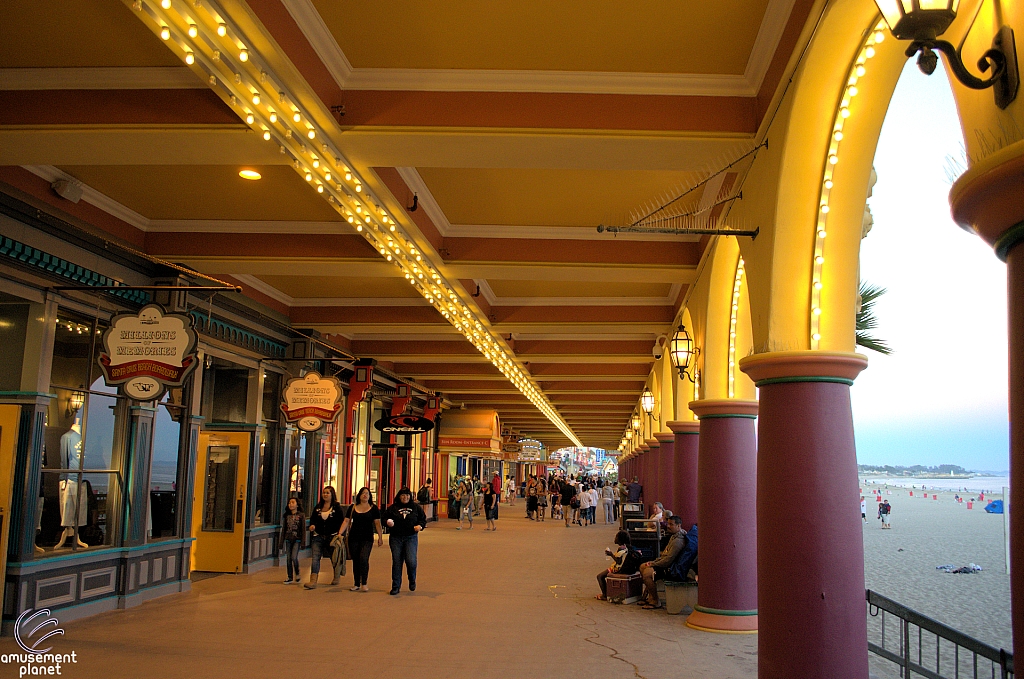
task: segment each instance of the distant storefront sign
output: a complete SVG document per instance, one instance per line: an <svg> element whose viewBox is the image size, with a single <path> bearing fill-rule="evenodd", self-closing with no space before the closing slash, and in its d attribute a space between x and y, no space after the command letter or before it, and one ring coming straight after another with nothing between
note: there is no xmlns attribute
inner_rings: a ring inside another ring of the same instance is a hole
<svg viewBox="0 0 1024 679"><path fill-rule="evenodd" d="M99 356L99 363L107 386L118 386L130 398L143 401L159 399L169 387L181 387L188 374L197 366L196 353L197 338L191 316L185 314L167 313L159 304L149 304L136 313L120 314L114 317L102 340L104 349Z"/></svg>
<svg viewBox="0 0 1024 679"><path fill-rule="evenodd" d="M502 453L519 453L523 450L521 444L517 443L504 443L502 446Z"/></svg>
<svg viewBox="0 0 1024 679"><path fill-rule="evenodd" d="M463 448L471 448L490 449L492 439L483 437L449 437L442 436L438 438L438 447Z"/></svg>
<svg viewBox="0 0 1024 679"><path fill-rule="evenodd" d="M332 377L323 377L315 371L310 371L302 377L289 380L284 390L281 408L287 421L296 423L300 430L312 432L318 430L326 423L334 422L341 410L342 389L337 379Z"/></svg>
<svg viewBox="0 0 1024 679"><path fill-rule="evenodd" d="M419 434L428 432L433 429L434 423L429 419L415 415L386 415L374 423L375 428L379 431L391 434Z"/></svg>

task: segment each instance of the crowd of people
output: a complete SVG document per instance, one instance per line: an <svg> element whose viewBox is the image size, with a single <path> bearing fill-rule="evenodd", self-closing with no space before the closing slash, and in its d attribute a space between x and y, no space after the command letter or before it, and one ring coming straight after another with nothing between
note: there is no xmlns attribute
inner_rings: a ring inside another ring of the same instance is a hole
<svg viewBox="0 0 1024 679"><path fill-rule="evenodd" d="M429 478L414 498L411 490L403 486L386 509L378 507L368 486L359 489L351 505L343 508L333 487L327 485L307 517L297 498L290 498L281 523L280 546L286 560L287 584L300 583L307 589L318 588L322 559L330 559L331 585L338 585L351 559L354 592L368 592L369 561L374 546L383 547L386 525L392 560L391 596L400 594L405 574L409 591L416 591L418 535L428 525L423 507L431 502L432 484ZM474 475L451 479L449 499L449 516L458 518L457 530L472 530L475 517L483 515L486 531L496 531L500 503L514 507L518 494L525 498L525 517L533 521L560 520L567 527L595 525L600 517L604 526L617 523L623 506L643 502L643 490L637 479L622 483L598 475L566 474L560 470L544 475L529 475L517 489L513 477L503 478L497 473L487 482ZM641 577L645 589L640 604L649 610L662 607L656 581L665 579L684 580L697 570L697 525L687 530L681 520L659 502L652 502L650 515L639 521L638 531L663 537L654 556L646 559L633 542L640 538L631 534L632 522L614 535L614 547L605 551L614 563L597 576L601 592L597 599L607 600L608 579L613 576ZM301 583L298 554L308 545L312 556L308 581Z"/></svg>

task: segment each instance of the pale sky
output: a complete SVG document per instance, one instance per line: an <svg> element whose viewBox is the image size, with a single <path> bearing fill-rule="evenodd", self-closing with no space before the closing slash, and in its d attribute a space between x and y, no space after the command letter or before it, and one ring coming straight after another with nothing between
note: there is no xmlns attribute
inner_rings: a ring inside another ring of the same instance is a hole
<svg viewBox="0 0 1024 679"><path fill-rule="evenodd" d="M969 469L1000 471L1008 469L1006 267L979 238L959 228L949 217L947 156L963 161L962 135L949 85L940 67L931 78L922 74L910 59L897 86L881 134L874 163L879 178L870 201L875 226L861 245L861 279L889 289L875 306L879 325L874 336L887 340L896 353L888 357L868 351L869 367L856 381L852 391L859 463L868 464L958 464Z"/></svg>

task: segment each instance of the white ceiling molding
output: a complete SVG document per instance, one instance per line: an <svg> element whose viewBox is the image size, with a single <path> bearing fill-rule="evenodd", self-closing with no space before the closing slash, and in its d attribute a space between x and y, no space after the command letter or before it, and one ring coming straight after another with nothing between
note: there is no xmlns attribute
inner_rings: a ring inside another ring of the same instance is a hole
<svg viewBox="0 0 1024 679"><path fill-rule="evenodd" d="M490 306L495 306L497 297L491 288L488 281L485 279L474 279L474 283L479 287L479 294L483 296Z"/></svg>
<svg viewBox="0 0 1024 679"><path fill-rule="evenodd" d="M281 0L281 2L292 17L328 70L339 87L345 89L347 80L352 76L354 68L336 41L313 4L311 0Z"/></svg>
<svg viewBox="0 0 1024 679"><path fill-rule="evenodd" d="M207 83L202 82L188 67L80 67L76 68L0 68L0 90L114 90L137 89L208 89Z"/></svg>
<svg viewBox="0 0 1024 679"><path fill-rule="evenodd" d="M486 279L473 279L475 284L479 286L481 294L491 307L536 307L571 306L673 306L681 288L681 283L672 284L666 297L500 297L496 295Z"/></svg>
<svg viewBox="0 0 1024 679"><path fill-rule="evenodd" d="M700 235L684 234L679 235L671 234L621 232L616 234L606 233L602 234L597 232L595 227L538 226L502 225L473 225L451 224L445 236L449 238L485 238L541 240L616 240L655 242L659 241L676 242L695 242L700 239Z"/></svg>
<svg viewBox="0 0 1024 679"><path fill-rule="evenodd" d="M786 25L795 0L770 0L742 75L520 70L354 68L310 0L281 0L291 16L328 69L336 83L344 89L418 91L560 92L571 93L700 96L755 96L760 88Z"/></svg>
<svg viewBox="0 0 1024 679"><path fill-rule="evenodd" d="M270 297L290 307L294 305L295 299L283 292L252 275L248 274L237 274L230 274L235 279L254 290Z"/></svg>
<svg viewBox="0 0 1024 679"><path fill-rule="evenodd" d="M317 234L337 234L352 235L352 230L345 221L258 221L226 220L150 220L148 230L155 232L235 233Z"/></svg>
<svg viewBox="0 0 1024 679"><path fill-rule="evenodd" d="M452 227L448 219L436 201L415 167L397 167L397 171L409 189L418 195L418 204L433 223L442 237L447 237Z"/></svg>
<svg viewBox="0 0 1024 679"><path fill-rule="evenodd" d="M83 191L82 200L135 227L145 232L150 230L151 221L147 218L85 184L68 174L53 166L45 165L27 165L22 167L30 172L51 183L57 180L62 179L73 183L81 187Z"/></svg>

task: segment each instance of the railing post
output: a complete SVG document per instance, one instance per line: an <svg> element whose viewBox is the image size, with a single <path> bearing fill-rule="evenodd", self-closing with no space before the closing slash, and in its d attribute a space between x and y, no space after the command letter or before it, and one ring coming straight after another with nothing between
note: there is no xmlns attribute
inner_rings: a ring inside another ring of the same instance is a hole
<svg viewBox="0 0 1024 679"><path fill-rule="evenodd" d="M909 620L905 619L902 620L903 624L903 660L904 662L903 671L901 671L901 677L910 678L910 668L911 660L910 651Z"/></svg>

